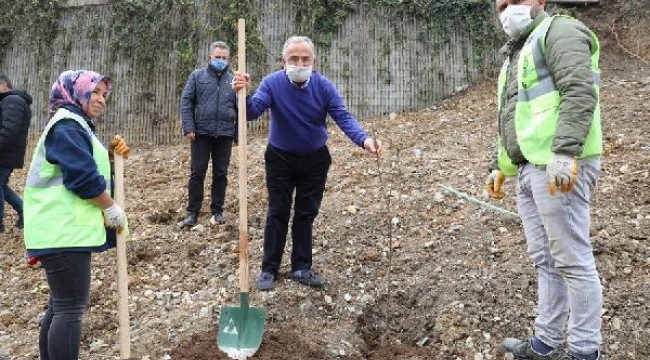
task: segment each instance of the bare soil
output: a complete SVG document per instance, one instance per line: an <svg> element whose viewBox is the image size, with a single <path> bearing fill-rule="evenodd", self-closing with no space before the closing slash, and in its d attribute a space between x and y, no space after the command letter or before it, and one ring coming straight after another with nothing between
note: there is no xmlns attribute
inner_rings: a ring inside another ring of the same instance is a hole
<svg viewBox="0 0 650 360"><path fill-rule="evenodd" d="M389 148L379 163L351 144L335 126L330 127L333 162L321 211L314 227L314 269L328 280L326 288L317 291L287 280L290 240L278 287L269 293L252 292L252 305L269 311L262 345L254 359L276 359L507 359L498 347L503 337L530 335L536 300L535 270L527 256L520 220L471 203L443 190L439 185L446 185L507 210L516 211L513 179L507 182L508 197L500 201L488 200L483 185L495 136L495 79L488 78L438 105L421 112L363 122L367 130L376 125L378 136ZM189 231L177 227L186 206L190 151L185 143L172 145L137 144L127 164L127 210L134 235L128 247L130 285L129 294L133 359L227 359L215 346L220 307L238 305L237 157L233 156L226 205L227 223L210 227L207 212L200 215L200 225ZM605 147L601 180L592 200L592 239L605 294L603 319L604 351L611 360L650 359L650 73L646 63L622 54L605 35L604 43L602 100ZM38 324L47 299L47 285L42 269L27 267L21 233L11 229L0 240L0 354L16 359L37 359ZM115 251L94 256L90 309L85 317L81 359L110 359L119 355ZM252 281L258 276L266 208L263 161L265 135L251 134L249 148L249 188L248 215ZM26 171L17 171L11 185L21 191ZM9 229L15 218L9 209L4 224Z"/></svg>

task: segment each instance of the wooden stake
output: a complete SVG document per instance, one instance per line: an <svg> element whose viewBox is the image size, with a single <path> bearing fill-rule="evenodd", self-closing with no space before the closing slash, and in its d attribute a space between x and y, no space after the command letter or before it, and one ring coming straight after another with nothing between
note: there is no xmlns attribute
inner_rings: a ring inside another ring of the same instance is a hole
<svg viewBox="0 0 650 360"><path fill-rule="evenodd" d="M128 302L128 277L127 266L126 243L126 238L124 231L117 234L117 259L118 281L118 300L119 322L119 333L120 359L130 359L130 332ZM124 193L124 159L120 154L114 153L115 177L115 200L120 207L124 209L125 198Z"/></svg>

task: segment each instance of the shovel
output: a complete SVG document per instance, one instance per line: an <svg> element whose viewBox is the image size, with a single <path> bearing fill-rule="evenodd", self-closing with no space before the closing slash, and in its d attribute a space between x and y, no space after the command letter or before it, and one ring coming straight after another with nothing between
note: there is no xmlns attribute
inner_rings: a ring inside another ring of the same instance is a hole
<svg viewBox="0 0 650 360"><path fill-rule="evenodd" d="M253 355L260 348L265 324L266 310L249 306L249 284L248 251L247 198L247 159L246 148L247 144L246 133L247 128L246 113L246 89L242 88L238 94L238 123L239 143L238 147L239 169L239 245L240 307L227 306L221 309L217 342L219 349L227 354L231 359L244 360ZM238 72L245 72L245 23L243 18L238 20Z"/></svg>

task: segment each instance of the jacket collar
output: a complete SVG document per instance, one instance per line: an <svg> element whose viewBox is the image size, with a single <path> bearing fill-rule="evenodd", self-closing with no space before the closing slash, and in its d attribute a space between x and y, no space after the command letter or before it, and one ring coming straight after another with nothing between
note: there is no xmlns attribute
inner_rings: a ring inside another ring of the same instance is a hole
<svg viewBox="0 0 650 360"><path fill-rule="evenodd" d="M208 64L207 67L208 73L215 76L220 77L227 73L227 72L229 69L229 65L226 66L222 72L218 72L214 69Z"/></svg>

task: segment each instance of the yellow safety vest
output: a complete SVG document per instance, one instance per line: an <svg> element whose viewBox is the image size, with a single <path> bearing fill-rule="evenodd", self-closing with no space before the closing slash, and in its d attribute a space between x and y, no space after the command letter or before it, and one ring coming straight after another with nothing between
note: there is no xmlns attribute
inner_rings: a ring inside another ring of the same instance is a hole
<svg viewBox="0 0 650 360"><path fill-rule="evenodd" d="M551 147L559 121L560 95L544 56L546 48L546 36L553 20L558 16L545 18L530 34L520 53L518 60L518 98L515 110L515 129L519 146L524 157L531 163L538 165L546 165L551 158ZM600 112L600 104L598 100L590 130L585 141L580 159L602 154L602 138ZM594 87L598 95L600 90L599 43L597 36L590 31L593 41L591 61L594 78ZM517 166L513 165L499 137L498 142L498 167L507 176L517 175ZM502 95L507 86L507 71L509 64L508 58L501 68L498 83L498 107L499 113L503 105Z"/></svg>
<svg viewBox="0 0 650 360"><path fill-rule="evenodd" d="M88 200L82 199L64 187L60 166L47 161L45 143L46 136L54 125L62 119L73 119L85 129L92 140L93 157L99 172L106 179L107 188L110 188L110 162L108 152L101 142L93 132L82 117L66 109L60 108L50 120L39 139L29 170L24 195L24 234L26 249L72 248L77 247L95 247L103 245L106 241L106 232L102 210Z"/></svg>

